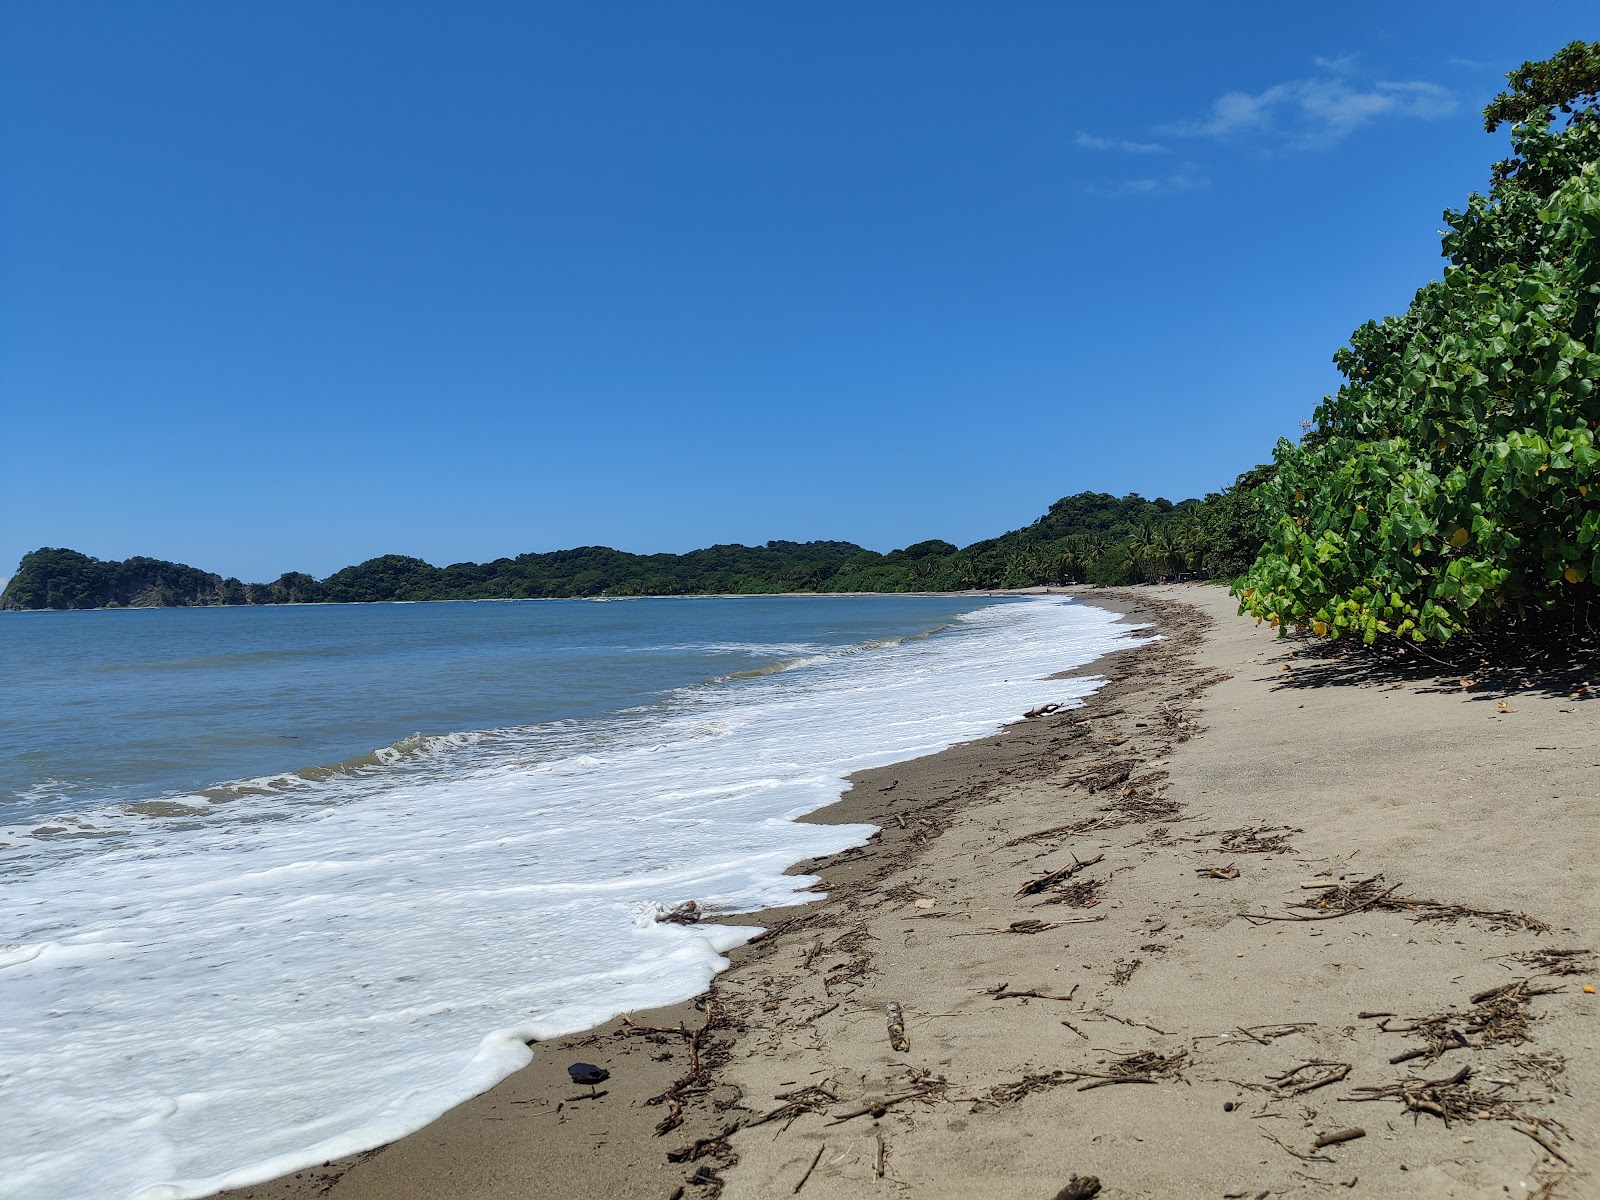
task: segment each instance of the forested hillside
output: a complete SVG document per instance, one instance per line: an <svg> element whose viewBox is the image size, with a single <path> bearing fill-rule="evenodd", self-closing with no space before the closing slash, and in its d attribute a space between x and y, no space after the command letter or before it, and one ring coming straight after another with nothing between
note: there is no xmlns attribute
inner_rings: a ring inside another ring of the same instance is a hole
<svg viewBox="0 0 1600 1200"><path fill-rule="evenodd" d="M1247 564L1263 533L1254 491L1269 470L1250 473L1223 493L1181 503L1085 492L1059 501L1032 525L965 548L934 539L883 554L843 541L769 542L765 546L720 545L683 554L636 555L603 547L587 547L440 567L406 556L388 554L317 579L305 573L286 573L271 583L253 584L150 557L108 563L68 549L41 549L26 555L0 600L0 609L46 609L459 599L814 592L937 591L1075 582L1128 583L1181 573L1234 575Z"/></svg>

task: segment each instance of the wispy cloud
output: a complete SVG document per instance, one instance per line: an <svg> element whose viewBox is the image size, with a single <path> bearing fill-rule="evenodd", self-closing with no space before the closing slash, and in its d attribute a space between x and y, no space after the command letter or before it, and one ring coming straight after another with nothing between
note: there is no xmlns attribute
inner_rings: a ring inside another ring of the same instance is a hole
<svg viewBox="0 0 1600 1200"><path fill-rule="evenodd" d="M1176 136L1228 139L1250 135L1263 136L1297 149L1316 149L1334 146L1360 128L1382 118L1434 119L1454 113L1459 105L1448 89L1427 81L1383 81L1357 82L1352 76L1355 62L1347 56L1334 59L1316 59L1320 75L1279 83L1260 92L1231 91L1215 99L1205 119L1175 123L1165 131Z"/></svg>
<svg viewBox="0 0 1600 1200"><path fill-rule="evenodd" d="M1197 164L1186 162L1175 170L1163 175L1124 180L1113 184L1089 186L1089 194L1105 197L1157 196L1178 194L1206 187L1211 183Z"/></svg>
<svg viewBox="0 0 1600 1200"><path fill-rule="evenodd" d="M1075 144L1081 148L1102 151L1114 151L1137 154L1167 153L1167 147L1159 143L1138 141L1092 135L1081 131L1076 135Z"/></svg>

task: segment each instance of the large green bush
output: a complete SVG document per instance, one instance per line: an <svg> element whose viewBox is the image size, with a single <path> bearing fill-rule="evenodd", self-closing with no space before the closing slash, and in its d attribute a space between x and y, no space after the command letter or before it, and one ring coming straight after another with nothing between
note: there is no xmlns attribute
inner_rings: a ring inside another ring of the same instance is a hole
<svg viewBox="0 0 1600 1200"><path fill-rule="evenodd" d="M1600 296L1600 116L1585 107L1564 125L1551 119L1556 100L1544 97L1512 135L1514 157L1496 167L1488 196L1474 195L1460 212L1446 212L1446 276L1420 289L1406 314L1363 325L1333 359L1347 382L1316 410L1314 429L1298 444L1280 442L1274 455L1279 469L1260 494L1271 523L1267 544L1235 588L1242 610L1277 624L1331 636L1357 632L1367 643L1387 634L1424 642L1491 625L1503 615L1591 598L1600 563L1600 455L1595 434L1600 418L1596 317ZM1600 44L1562 52L1600 62Z"/></svg>

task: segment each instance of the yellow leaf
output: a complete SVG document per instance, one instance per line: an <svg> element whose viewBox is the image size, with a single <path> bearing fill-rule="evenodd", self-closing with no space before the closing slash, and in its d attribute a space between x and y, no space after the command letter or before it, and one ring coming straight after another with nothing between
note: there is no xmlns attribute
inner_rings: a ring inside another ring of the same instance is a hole
<svg viewBox="0 0 1600 1200"><path fill-rule="evenodd" d="M1588 484L1581 484L1577 487L1581 497L1586 497L1588 490Z"/></svg>
<svg viewBox="0 0 1600 1200"><path fill-rule="evenodd" d="M1567 582L1574 584L1581 582L1584 577L1583 571L1575 567L1568 567L1563 574Z"/></svg>
<svg viewBox="0 0 1600 1200"><path fill-rule="evenodd" d="M1313 630L1319 636L1326 636L1329 626L1324 622L1319 620L1313 622Z"/></svg>
<svg viewBox="0 0 1600 1200"><path fill-rule="evenodd" d="M1470 537L1467 529L1463 527L1458 527L1452 535L1450 541L1451 546L1455 548L1459 548L1465 545Z"/></svg>

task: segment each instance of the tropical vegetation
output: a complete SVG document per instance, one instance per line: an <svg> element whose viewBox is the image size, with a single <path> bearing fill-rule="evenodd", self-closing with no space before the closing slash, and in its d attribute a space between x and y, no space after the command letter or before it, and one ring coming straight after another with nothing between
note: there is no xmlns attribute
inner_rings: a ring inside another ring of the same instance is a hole
<svg viewBox="0 0 1600 1200"><path fill-rule="evenodd" d="M1444 277L1421 288L1405 314L1363 324L1333 359L1346 381L1315 413L1314 427L1298 443L1278 443L1274 473L1259 493L1270 531L1261 553L1235 586L1244 610L1275 624L1331 637L1353 634L1368 643L1388 636L1424 643L1561 611L1592 627L1600 551L1600 475L1597 314L1600 304L1600 43L1575 42L1545 63L1526 63L1508 76L1512 87L1484 109L1488 129L1513 120L1510 158L1494 166L1487 195L1473 194L1460 210L1445 212Z"/></svg>

